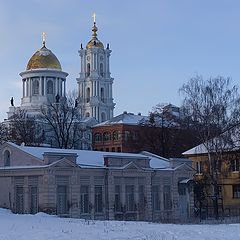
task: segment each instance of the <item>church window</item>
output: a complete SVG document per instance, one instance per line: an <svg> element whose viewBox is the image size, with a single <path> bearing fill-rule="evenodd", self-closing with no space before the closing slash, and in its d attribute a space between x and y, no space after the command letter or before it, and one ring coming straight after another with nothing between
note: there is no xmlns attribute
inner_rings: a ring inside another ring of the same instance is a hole
<svg viewBox="0 0 240 240"><path fill-rule="evenodd" d="M47 94L53 94L53 81L49 80L47 83Z"/></svg>
<svg viewBox="0 0 240 240"><path fill-rule="evenodd" d="M103 78L104 75L103 68L103 63L100 63L100 74Z"/></svg>
<svg viewBox="0 0 240 240"><path fill-rule="evenodd" d="M87 103L90 102L90 88L87 88L86 91L86 97Z"/></svg>
<svg viewBox="0 0 240 240"><path fill-rule="evenodd" d="M101 115L101 120L102 122L106 121L106 116L104 112L102 112Z"/></svg>
<svg viewBox="0 0 240 240"><path fill-rule="evenodd" d="M33 95L35 95L39 94L39 81L37 80L33 80Z"/></svg>
<svg viewBox="0 0 240 240"><path fill-rule="evenodd" d="M90 76L90 63L87 63L87 76Z"/></svg>
<svg viewBox="0 0 240 240"><path fill-rule="evenodd" d="M4 166L10 166L10 153L7 149L4 153Z"/></svg>
<svg viewBox="0 0 240 240"><path fill-rule="evenodd" d="M103 103L105 99L104 98L104 88L101 88L101 100Z"/></svg>
<svg viewBox="0 0 240 240"><path fill-rule="evenodd" d="M110 141L111 140L111 136L109 132L104 132L103 135L103 140L106 141Z"/></svg>
<svg viewBox="0 0 240 240"><path fill-rule="evenodd" d="M90 113L88 111L86 114L86 117L90 117Z"/></svg>

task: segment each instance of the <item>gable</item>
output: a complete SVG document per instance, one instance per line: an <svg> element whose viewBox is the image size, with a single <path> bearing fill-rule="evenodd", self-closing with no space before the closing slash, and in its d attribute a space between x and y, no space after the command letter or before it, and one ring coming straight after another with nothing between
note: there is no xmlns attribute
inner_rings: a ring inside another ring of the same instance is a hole
<svg viewBox="0 0 240 240"><path fill-rule="evenodd" d="M123 166L123 169L130 170L142 170L142 168L137 165L132 161L133 162L128 163L127 165Z"/></svg>
<svg viewBox="0 0 240 240"><path fill-rule="evenodd" d="M69 168L73 168L75 167L80 168L80 166L69 160L65 158L63 158L55 162L50 164L51 167L58 168L64 168L68 167Z"/></svg>
<svg viewBox="0 0 240 240"><path fill-rule="evenodd" d="M178 171L191 172L195 172L195 171L192 167L187 164L184 163L180 165L173 170Z"/></svg>
<svg viewBox="0 0 240 240"><path fill-rule="evenodd" d="M18 147L17 145L8 143L8 141L1 146L0 159L0 166L4 166L4 155L5 151L9 151L10 155L9 157L10 159L10 166L34 166L43 165L43 161L40 159L34 156L27 153Z"/></svg>

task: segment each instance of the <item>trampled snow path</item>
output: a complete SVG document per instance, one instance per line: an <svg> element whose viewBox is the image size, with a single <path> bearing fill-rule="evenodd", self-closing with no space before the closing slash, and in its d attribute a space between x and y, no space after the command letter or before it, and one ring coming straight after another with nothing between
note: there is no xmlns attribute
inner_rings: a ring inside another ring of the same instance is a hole
<svg viewBox="0 0 240 240"><path fill-rule="evenodd" d="M79 219L59 218L55 216L51 216L41 213L34 215L16 215L9 212L8 210L0 209L0 240L81 240L151 240L217 240L221 239L228 240L240 240L240 224L220 225L184 225L162 224L139 222L128 222L106 221L87 221Z"/></svg>

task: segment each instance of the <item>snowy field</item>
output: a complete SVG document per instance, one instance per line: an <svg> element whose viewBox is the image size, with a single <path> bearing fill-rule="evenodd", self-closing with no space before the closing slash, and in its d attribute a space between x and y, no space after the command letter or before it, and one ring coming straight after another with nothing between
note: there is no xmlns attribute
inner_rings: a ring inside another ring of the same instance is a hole
<svg viewBox="0 0 240 240"><path fill-rule="evenodd" d="M55 216L51 216L41 213L34 215L15 215L4 209L0 209L0 240L81 240L140 240L215 240L219 239L230 240L236 240L240 239L240 224L220 225L185 225L161 224L138 222L97 221L87 221L79 219L59 218Z"/></svg>

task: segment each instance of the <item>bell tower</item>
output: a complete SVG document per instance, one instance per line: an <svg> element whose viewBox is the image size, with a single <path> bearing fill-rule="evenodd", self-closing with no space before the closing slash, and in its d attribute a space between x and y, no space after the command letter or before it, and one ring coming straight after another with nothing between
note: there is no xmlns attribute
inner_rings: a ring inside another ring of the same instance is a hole
<svg viewBox="0 0 240 240"><path fill-rule="evenodd" d="M109 43L105 49L103 44L97 37L96 15L94 13L93 16L92 38L87 44L85 49L81 45L81 49L79 50L79 54L81 58L81 69L80 76L81 77L77 78L79 99L78 105L80 110L81 117L94 117L98 122L102 122L111 119L113 116L113 111L115 104L113 101L112 90L113 78L111 78L109 63L109 60L111 52L109 48Z"/></svg>

